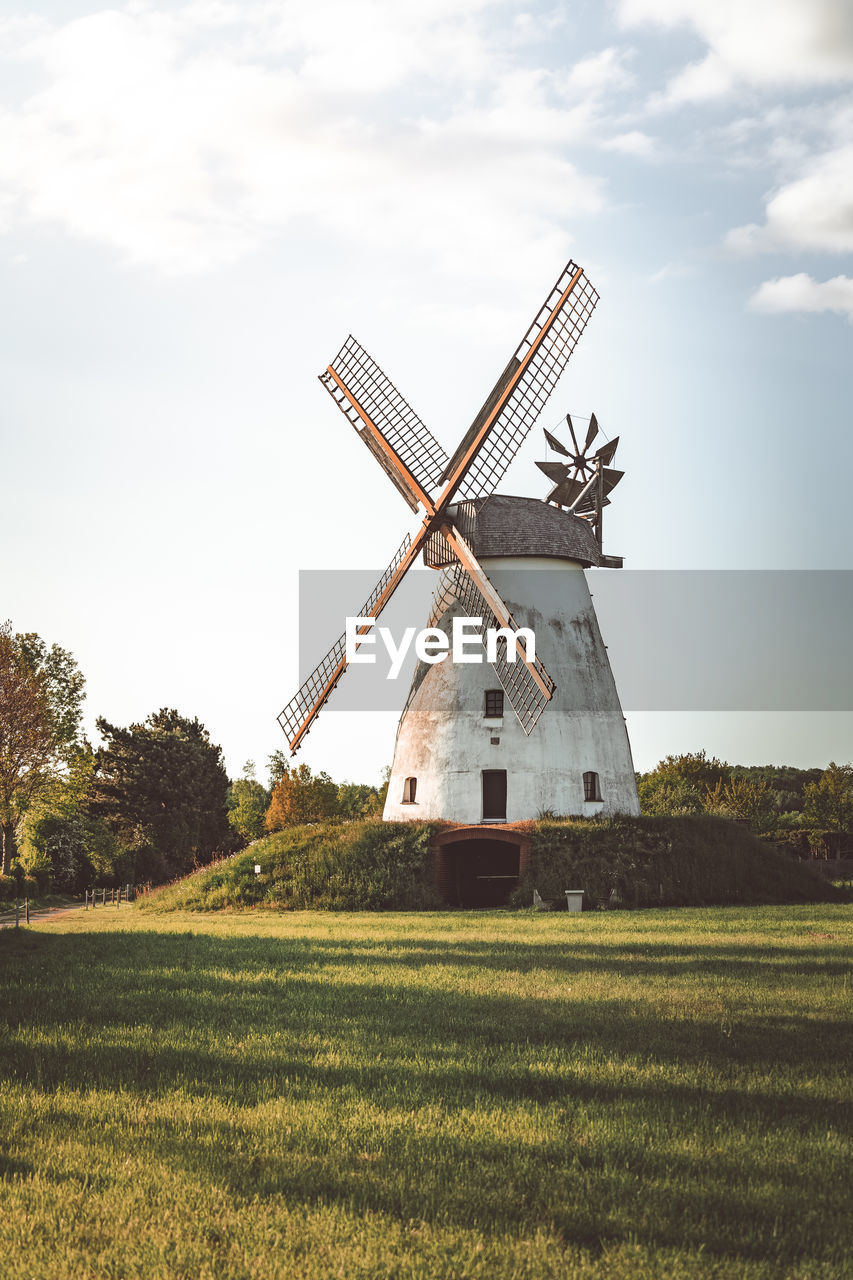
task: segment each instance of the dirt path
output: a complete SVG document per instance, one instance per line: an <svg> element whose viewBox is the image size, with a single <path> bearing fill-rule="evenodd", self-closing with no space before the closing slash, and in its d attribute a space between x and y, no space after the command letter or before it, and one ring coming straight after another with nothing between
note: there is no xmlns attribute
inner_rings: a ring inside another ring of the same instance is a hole
<svg viewBox="0 0 853 1280"><path fill-rule="evenodd" d="M36 909L31 908L29 924L40 923L84 910L83 904L70 904ZM15 927L15 912L13 908L11 911L6 910L0 913L0 929ZM23 904L20 910L19 921L22 927L26 926Z"/></svg>

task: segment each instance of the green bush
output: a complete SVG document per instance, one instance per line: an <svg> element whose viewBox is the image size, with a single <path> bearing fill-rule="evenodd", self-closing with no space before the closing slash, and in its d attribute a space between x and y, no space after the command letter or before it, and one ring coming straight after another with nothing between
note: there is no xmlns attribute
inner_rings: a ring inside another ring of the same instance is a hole
<svg viewBox="0 0 853 1280"><path fill-rule="evenodd" d="M8 875L0 875L0 901L9 901L14 899L18 891L16 877Z"/></svg>

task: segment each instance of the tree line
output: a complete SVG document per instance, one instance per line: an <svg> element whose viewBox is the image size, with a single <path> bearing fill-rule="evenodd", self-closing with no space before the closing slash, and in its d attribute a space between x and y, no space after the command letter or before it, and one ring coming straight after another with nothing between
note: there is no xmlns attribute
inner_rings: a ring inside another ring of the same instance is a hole
<svg viewBox="0 0 853 1280"><path fill-rule="evenodd" d="M235 850L264 833L297 822L381 814L385 789L362 784L333 782L324 772L314 776L305 764L290 769L283 752L273 753L268 786L257 781L252 763L234 783L228 778L221 751L201 721L165 707L125 728L100 717L96 722L102 745L93 748L81 732L85 680L72 654L57 644L49 645L34 633L15 633L8 621L0 627L0 890L7 878L24 875L67 892L105 881L162 883Z"/></svg>
<svg viewBox="0 0 853 1280"><path fill-rule="evenodd" d="M642 813L647 815L668 816L709 813L745 822L758 831L790 832L811 829L837 833L853 832L853 765L831 762L826 769L799 769L788 766L744 766L732 765L701 752L667 756L652 771L636 774Z"/></svg>
<svg viewBox="0 0 853 1280"><path fill-rule="evenodd" d="M313 773L305 763L292 767L281 750L270 756L267 783L260 782L250 761L236 780L229 780L220 750L200 721L166 707L125 728L100 717L96 722L102 745L93 747L81 733L85 681L73 656L57 644L49 645L36 633L15 633L8 622L0 626L0 890L9 874L34 876L66 891L106 881L163 883L267 834L300 823L382 816L390 769L382 786L334 782L325 772ZM853 833L853 765L831 763L826 770L768 766L734 766L702 752L664 758L652 771L636 775L642 811L646 815L715 814L746 822L757 831L804 839L803 852L814 851L805 835L810 830Z"/></svg>

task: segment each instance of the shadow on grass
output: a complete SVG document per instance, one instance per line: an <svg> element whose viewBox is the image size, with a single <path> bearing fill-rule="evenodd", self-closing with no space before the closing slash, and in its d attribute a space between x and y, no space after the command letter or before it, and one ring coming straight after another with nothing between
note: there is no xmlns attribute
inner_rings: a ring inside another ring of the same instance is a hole
<svg viewBox="0 0 853 1280"><path fill-rule="evenodd" d="M194 1120L190 1141L186 1124L160 1119L136 1138L154 1159L178 1163L244 1197L282 1195L291 1202L334 1201L399 1218L525 1228L537 1223L580 1245L630 1237L656 1244L688 1244L726 1255L820 1257L836 1248L838 1223L815 1236L815 1166L797 1162L796 1151L818 1146L839 1121L837 1100L796 1089L797 1083L843 1073L850 1059L850 1027L838 1021L728 1008L734 986L772 971L774 982L825 975L831 950L719 943L682 948L661 943L490 943L395 939L379 944L321 939L231 938L151 931L27 935L0 940L7 1032L0 1044L2 1078L41 1091L120 1091L126 1099L174 1096L209 1098L233 1107L231 1124ZM282 1099L303 1115L337 1116L358 1107L403 1117L429 1107L446 1119L440 1126L410 1129L401 1118L391 1150L357 1151L334 1128L253 1145L249 1108ZM543 1118L544 1136L533 1144L485 1135L473 1118L520 1106ZM574 997L568 986L584 973L606 978L605 996ZM702 1145L732 1144L738 1130L757 1139L737 1155L703 1156ZM566 983L557 996L532 992L526 978L541 971ZM686 976L696 998L682 1013L665 999ZM785 1236L779 1236L780 1201L767 1187L778 1183L780 1161L785 1167ZM822 1172L842 1186L843 1171L824 1153ZM519 994L505 992L507 975L519 974ZM620 979L630 980L633 994L619 996ZM597 1117L598 1137L589 1138L589 1117Z"/></svg>

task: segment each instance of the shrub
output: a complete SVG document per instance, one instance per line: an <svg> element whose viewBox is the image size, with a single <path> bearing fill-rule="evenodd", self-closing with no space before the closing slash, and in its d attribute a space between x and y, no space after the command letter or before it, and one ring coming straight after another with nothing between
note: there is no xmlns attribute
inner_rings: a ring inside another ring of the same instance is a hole
<svg viewBox="0 0 853 1280"><path fill-rule="evenodd" d="M809 870L784 857L739 824L721 818L700 816L692 817L630 818L611 820L561 820L534 824L531 830L531 856L528 870L511 897L511 905L530 905L534 886L544 898L561 900L565 888L583 888L591 905L619 904L632 907L705 905L822 900L833 896Z"/></svg>

